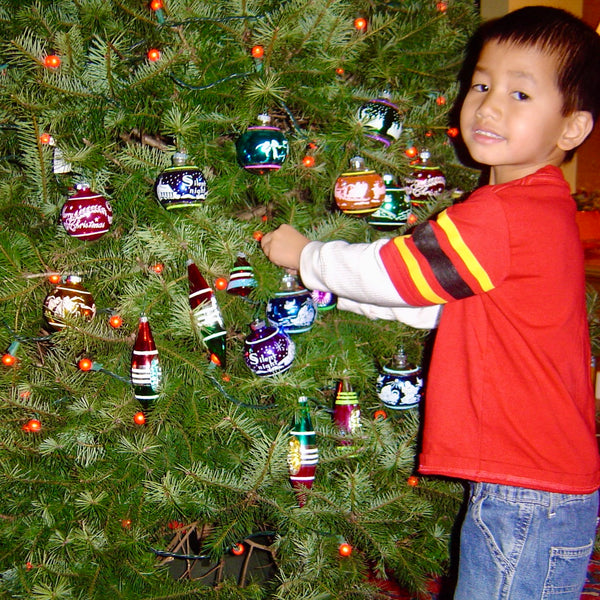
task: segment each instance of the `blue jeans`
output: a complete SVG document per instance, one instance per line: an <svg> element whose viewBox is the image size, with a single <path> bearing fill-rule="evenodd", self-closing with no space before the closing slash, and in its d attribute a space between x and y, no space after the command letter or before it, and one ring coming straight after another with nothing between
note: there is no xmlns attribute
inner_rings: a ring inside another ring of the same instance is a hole
<svg viewBox="0 0 600 600"><path fill-rule="evenodd" d="M488 483L472 483L468 508L461 531L458 580L454 600L579 600L585 582L588 563L594 542L598 510L598 492L587 495L568 495Z"/></svg>

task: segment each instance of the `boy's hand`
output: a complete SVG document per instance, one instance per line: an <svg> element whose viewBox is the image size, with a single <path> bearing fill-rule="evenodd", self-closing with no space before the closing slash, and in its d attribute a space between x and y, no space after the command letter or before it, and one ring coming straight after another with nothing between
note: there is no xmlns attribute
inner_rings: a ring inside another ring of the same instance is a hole
<svg viewBox="0 0 600 600"><path fill-rule="evenodd" d="M264 235L261 240L261 246L267 257L270 261L279 266L296 271L298 271L300 264L300 256L303 248L311 241L288 224L284 224L274 231Z"/></svg>

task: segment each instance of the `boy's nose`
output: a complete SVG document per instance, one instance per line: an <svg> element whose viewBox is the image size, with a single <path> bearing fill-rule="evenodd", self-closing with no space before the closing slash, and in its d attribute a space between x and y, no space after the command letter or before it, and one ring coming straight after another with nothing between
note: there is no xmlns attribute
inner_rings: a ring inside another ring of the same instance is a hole
<svg viewBox="0 0 600 600"><path fill-rule="evenodd" d="M492 118L497 118L501 113L501 106L494 94L488 93L482 99L476 111L476 116L481 118L485 117Z"/></svg>

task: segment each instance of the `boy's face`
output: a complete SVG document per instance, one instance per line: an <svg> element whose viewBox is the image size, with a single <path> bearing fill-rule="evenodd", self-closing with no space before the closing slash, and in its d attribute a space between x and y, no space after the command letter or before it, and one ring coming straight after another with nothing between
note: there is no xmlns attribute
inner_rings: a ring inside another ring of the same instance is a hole
<svg viewBox="0 0 600 600"><path fill-rule="evenodd" d="M562 115L563 99L557 85L555 58L532 47L493 42L484 45L478 61L470 87L461 110L460 124L464 140L471 155L476 161L492 167L490 182L495 184L508 182L528 175L547 165L560 165L564 159L566 150L564 137L569 130L570 118Z"/></svg>

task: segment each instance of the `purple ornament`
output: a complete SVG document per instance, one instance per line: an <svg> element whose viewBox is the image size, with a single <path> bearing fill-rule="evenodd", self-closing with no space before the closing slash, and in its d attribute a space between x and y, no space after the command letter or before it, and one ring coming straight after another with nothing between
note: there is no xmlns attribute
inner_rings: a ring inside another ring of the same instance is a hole
<svg viewBox="0 0 600 600"><path fill-rule="evenodd" d="M66 201L61 210L61 222L67 233L71 236L86 240L96 240L108 231L113 219L112 207L108 201L101 195L90 190L87 184L77 185L77 192Z"/></svg>
<svg viewBox="0 0 600 600"><path fill-rule="evenodd" d="M284 372L290 368L295 356L295 345L291 338L277 327L267 326L263 320L256 320L251 325L252 333L249 334L244 343L244 358L247 365L257 376L269 376Z"/></svg>
<svg viewBox="0 0 600 600"><path fill-rule="evenodd" d="M313 300L314 301L318 311L327 311L332 309L336 307L337 303L337 296L330 292L326 292L318 290L312 290L311 293Z"/></svg>

